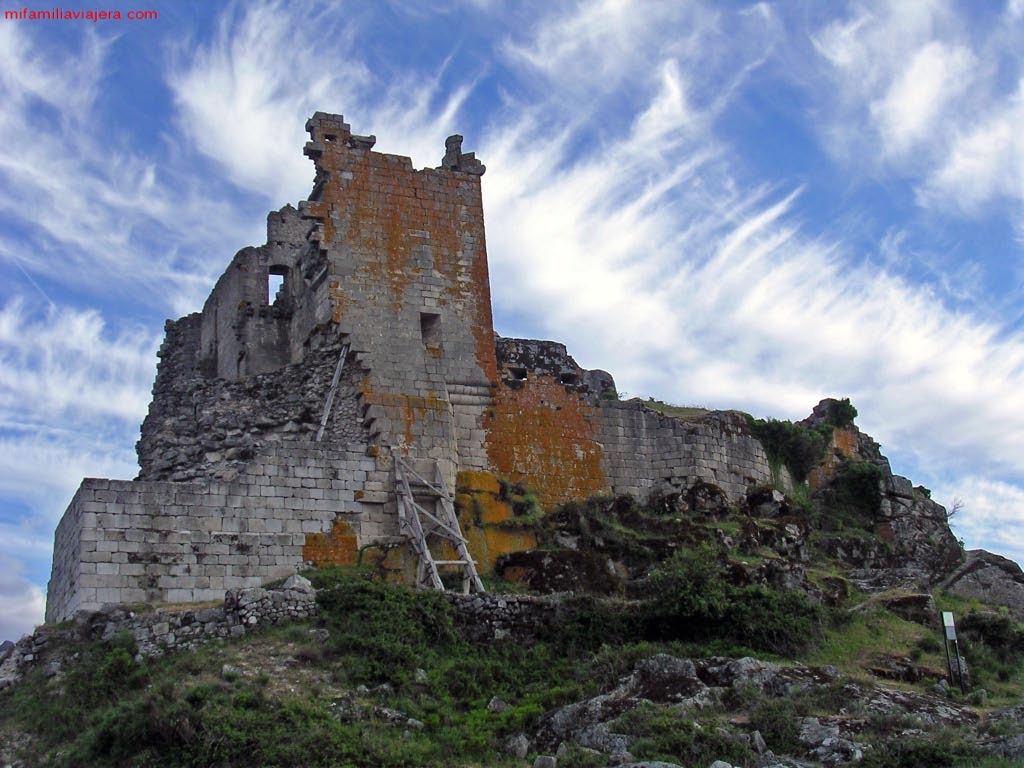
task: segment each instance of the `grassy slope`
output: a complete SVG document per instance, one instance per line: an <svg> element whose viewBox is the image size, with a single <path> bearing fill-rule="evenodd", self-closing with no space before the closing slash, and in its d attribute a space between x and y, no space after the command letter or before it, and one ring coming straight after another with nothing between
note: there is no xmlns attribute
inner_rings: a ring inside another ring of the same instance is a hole
<svg viewBox="0 0 1024 768"><path fill-rule="evenodd" d="M341 585L323 593L321 621L274 628L239 641L137 663L128 638L77 647L78 661L53 679L36 672L13 690L0 694L0 728L10 743L16 734L30 734L24 765L143 765L525 766L499 749L508 736L531 730L543 712L598 692L628 672L636 660L660 651L693 656L725 651L744 654L745 648L724 648L721 641L643 640L644 622L602 613L601 605L581 600L560 632L530 646L516 643L469 644L456 638L446 604L437 598L334 573L318 575L320 586ZM689 766L691 758L713 754L744 766L754 759L748 748L722 733L756 725L776 752L794 747L793 717L834 714L843 702L827 688L802 697L773 701L748 695L683 719L670 707L649 707L622 718L618 728L639 738L633 749L637 759L671 759ZM873 607L832 625L806 661L833 665L866 681L866 668L879 654L901 652L930 667L941 662L928 630ZM954 733L932 737L958 760L946 765L1009 765L968 750ZM1020 701L1020 659L1014 673L997 693L1001 702ZM578 748L562 759L560 767L605 764ZM511 706L500 713L487 706L495 695Z"/></svg>

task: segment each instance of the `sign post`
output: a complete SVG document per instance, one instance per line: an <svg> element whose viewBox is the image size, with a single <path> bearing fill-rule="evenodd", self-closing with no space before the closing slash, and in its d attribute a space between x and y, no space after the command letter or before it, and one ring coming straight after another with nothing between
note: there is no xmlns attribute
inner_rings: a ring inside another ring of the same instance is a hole
<svg viewBox="0 0 1024 768"><path fill-rule="evenodd" d="M946 653L947 665L951 682L955 679L958 683L962 693L966 695L966 687L956 633L953 612L942 612L944 636L944 645ZM953 655L956 660L955 676L954 669L950 654L950 645L952 645Z"/></svg>

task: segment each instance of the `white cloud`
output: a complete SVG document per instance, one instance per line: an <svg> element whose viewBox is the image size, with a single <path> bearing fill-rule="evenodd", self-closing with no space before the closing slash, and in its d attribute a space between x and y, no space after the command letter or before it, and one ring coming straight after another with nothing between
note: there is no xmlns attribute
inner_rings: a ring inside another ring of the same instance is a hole
<svg viewBox="0 0 1024 768"><path fill-rule="evenodd" d="M947 208L957 208L972 213L977 212L982 205L997 197L1006 197L1024 203L1024 79L1022 79L1017 93L998 108L994 108L953 139L949 153L940 166L932 172L923 186L920 196L924 203L938 203Z"/></svg>
<svg viewBox="0 0 1024 768"><path fill-rule="evenodd" d="M437 166L444 153L444 139L454 131L460 110L473 85L471 79L448 92L442 87L441 73L431 76L395 73L387 82L375 76L356 52L361 30L359 14L337 14L329 4L313 10L309 7L271 1L247 3L243 9L224 16L210 45L181 49L172 56L168 79L175 98L181 130L198 151L216 161L239 188L262 195L273 207L306 198L312 183L312 164L299 150L308 139L303 122L316 111L348 113L354 134L375 132L379 139L375 150L410 155L417 165Z"/></svg>
<svg viewBox="0 0 1024 768"><path fill-rule="evenodd" d="M955 534L963 540L967 548L977 548L983 540L987 548L1020 563L1024 562L1024 546L1019 535L1021 519L1024 514L1024 490L1020 486L982 476L967 476L958 482L938 484L933 490L933 497L946 504L947 508L952 508L954 500L961 500L964 506L950 521Z"/></svg>
<svg viewBox="0 0 1024 768"><path fill-rule="evenodd" d="M970 85L975 61L971 52L960 46L949 46L933 40L915 52L904 70L897 73L884 96L871 104L870 111L888 151L899 156L932 137L938 123L949 118L947 111L950 103Z"/></svg>
<svg viewBox="0 0 1024 768"><path fill-rule="evenodd" d="M307 140L302 121L317 109L333 110L333 105L350 103L355 92L370 75L359 61L336 55L351 44L354 28L344 26L305 5L301 10L281 2L262 2L236 6L221 18L215 39L206 47L192 48L192 40L172 54L170 81L184 134L195 148L220 164L235 184L274 200L294 200L304 196L310 185L310 162L295 150Z"/></svg>
<svg viewBox="0 0 1024 768"><path fill-rule="evenodd" d="M820 126L822 146L854 173L884 179L894 171L911 179L920 205L972 216L981 213L981 205L1000 198L1024 205L1024 165L1022 143L1024 120L1019 82L1024 82L1024 68L1019 52L1024 20L1011 2L1004 17L983 27L968 6L955 8L947 2L904 3L894 0L879 4L857 4L846 19L832 21L812 35L813 47L826 66L823 80L807 76L805 84L823 119Z"/></svg>
<svg viewBox="0 0 1024 768"><path fill-rule="evenodd" d="M45 597L41 588L24 577L22 567L18 561L0 554L0 605L4 606L0 613L0 640L17 640L23 635L31 632L35 626L42 623L45 604Z"/></svg>
<svg viewBox="0 0 1024 768"><path fill-rule="evenodd" d="M175 164L141 151L96 108L108 59L120 43L85 33L80 49L65 48L33 36L25 25L5 24L0 29L0 75L5 101L0 121L0 214L25 232L17 243L6 237L0 257L24 271L33 282L46 281L100 298L175 309L195 306L195 276L207 285L213 276L211 253L230 252L245 244L251 229L238 224L237 206L217 195L216 184L207 178L204 188Z"/></svg>
<svg viewBox="0 0 1024 768"><path fill-rule="evenodd" d="M113 339L106 330L102 316L96 310L80 311L65 307L52 306L39 316L30 317L22 300L13 300L0 309L0 412L8 423L20 423L26 427L48 423L81 423L109 419L134 422L145 412L155 367L155 352L159 338L153 331L139 329L123 330Z"/></svg>

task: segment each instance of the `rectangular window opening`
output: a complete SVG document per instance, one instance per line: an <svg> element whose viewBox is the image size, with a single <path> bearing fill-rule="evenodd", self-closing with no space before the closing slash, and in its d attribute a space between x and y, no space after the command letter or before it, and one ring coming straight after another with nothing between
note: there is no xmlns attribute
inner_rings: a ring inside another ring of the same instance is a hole
<svg viewBox="0 0 1024 768"><path fill-rule="evenodd" d="M420 329L422 342L426 346L440 347L442 339L441 332L441 318L439 314L422 312L420 314Z"/></svg>

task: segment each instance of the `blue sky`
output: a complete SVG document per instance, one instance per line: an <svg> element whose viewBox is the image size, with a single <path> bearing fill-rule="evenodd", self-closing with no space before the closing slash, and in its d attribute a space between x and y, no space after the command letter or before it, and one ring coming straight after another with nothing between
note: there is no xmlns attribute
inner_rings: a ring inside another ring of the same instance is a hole
<svg viewBox="0 0 1024 768"><path fill-rule="evenodd" d="M159 11L157 21L0 21L0 466L0 638L15 638L41 619L55 526L82 476L132 478L136 473L134 445L148 402L164 320L197 310L236 250L263 241L266 212L308 196L313 166L302 154L304 120L316 110L344 113L356 133L377 134L377 150L411 156L416 167L439 165L446 136L458 131L489 168L483 181L495 322L499 334L563 340L582 366L609 370L628 394L799 420L824 396L848 396L858 408L860 427L880 441L895 470L932 489L936 500L964 502L953 529L967 544L1024 559L1024 272L1024 0L828 2L442 2L138 2L108 8Z"/></svg>

